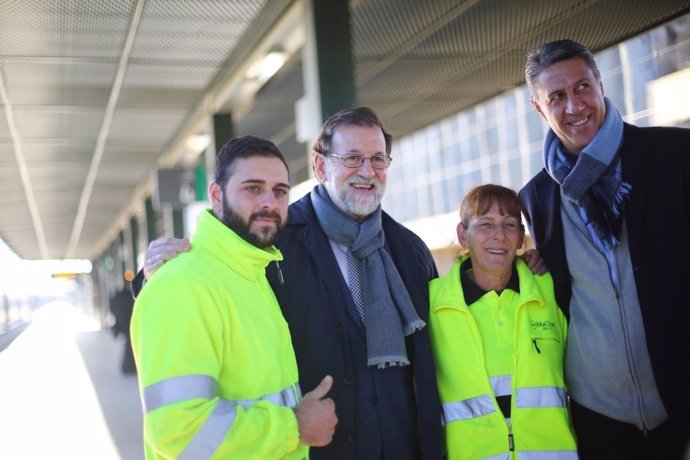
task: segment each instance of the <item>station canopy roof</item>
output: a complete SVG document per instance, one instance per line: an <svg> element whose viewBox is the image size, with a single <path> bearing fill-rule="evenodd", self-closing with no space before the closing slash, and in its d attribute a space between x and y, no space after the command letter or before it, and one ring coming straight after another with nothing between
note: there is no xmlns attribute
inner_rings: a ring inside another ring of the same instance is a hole
<svg viewBox="0 0 690 460"><path fill-rule="evenodd" d="M151 191L151 169L190 165L198 152L193 145L200 135L209 134L213 113L232 113L235 135L253 134L274 141L288 158L294 183L309 178L307 144L296 141L295 104L303 95L301 47L304 35L300 0L107 0L85 1L4 0L0 8L0 238L25 259L96 258L108 247ZM597 52L690 11L690 1L649 0L466 0L351 0L349 4L357 104L371 106L397 138L522 84L525 51L549 39L574 38ZM246 77L250 66L264 53L277 49L285 52L287 61L273 77L260 86Z"/></svg>

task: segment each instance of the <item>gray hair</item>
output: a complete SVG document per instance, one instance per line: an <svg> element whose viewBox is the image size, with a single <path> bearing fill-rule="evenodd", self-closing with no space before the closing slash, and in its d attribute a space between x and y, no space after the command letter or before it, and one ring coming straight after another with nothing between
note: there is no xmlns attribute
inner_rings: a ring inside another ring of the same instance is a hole
<svg viewBox="0 0 690 460"><path fill-rule="evenodd" d="M525 79L532 96L536 95L536 85L539 75L548 67L559 62L575 58L579 58L583 60L592 71L597 81L601 82L601 75L594 57L590 50L581 44L572 40L567 39L549 42L529 51L527 55L525 71Z"/></svg>

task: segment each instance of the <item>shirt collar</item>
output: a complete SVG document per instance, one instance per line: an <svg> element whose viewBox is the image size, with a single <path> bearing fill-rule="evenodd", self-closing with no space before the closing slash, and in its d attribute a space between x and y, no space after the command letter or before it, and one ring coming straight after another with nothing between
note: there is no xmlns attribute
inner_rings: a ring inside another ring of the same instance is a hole
<svg viewBox="0 0 690 460"><path fill-rule="evenodd" d="M470 278L468 273L472 268L472 263L470 258L467 258L462 264L460 269L461 283L465 300L465 304L469 307L488 292L480 287ZM515 265L513 263L511 277L505 289L510 289L519 294L519 279ZM496 293L500 295L500 291Z"/></svg>

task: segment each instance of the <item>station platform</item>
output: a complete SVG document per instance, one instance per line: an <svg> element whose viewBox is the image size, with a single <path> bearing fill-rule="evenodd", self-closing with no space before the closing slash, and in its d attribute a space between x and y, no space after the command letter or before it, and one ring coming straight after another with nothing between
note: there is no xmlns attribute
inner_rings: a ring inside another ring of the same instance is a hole
<svg viewBox="0 0 690 460"><path fill-rule="evenodd" d="M80 308L65 302L52 302L44 305L33 312L31 321L0 353L0 460L68 459L77 460L143 460L142 425L142 412L136 376L121 374L120 367L125 339L114 337L109 329L102 329L86 308Z"/></svg>

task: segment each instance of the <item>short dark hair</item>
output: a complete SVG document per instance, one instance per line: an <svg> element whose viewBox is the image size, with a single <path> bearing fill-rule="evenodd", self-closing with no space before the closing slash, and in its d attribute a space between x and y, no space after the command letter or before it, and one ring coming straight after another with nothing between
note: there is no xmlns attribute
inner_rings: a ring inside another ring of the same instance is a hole
<svg viewBox="0 0 690 460"><path fill-rule="evenodd" d="M364 126L369 127L376 126L380 128L384 136L386 147L386 154L390 156L393 138L384 128L382 123L379 118L373 110L367 107L357 107L340 110L325 121L317 138L313 144L312 150L324 156L329 154L332 143L332 139L335 132L340 126Z"/></svg>
<svg viewBox="0 0 690 460"><path fill-rule="evenodd" d="M214 181L224 189L230 176L231 176L234 170L235 160L257 156L266 157L274 157L280 159L286 167L289 175L289 168L282 154L275 144L269 141L253 136L245 136L232 139L225 143L220 149L216 158Z"/></svg>
<svg viewBox="0 0 690 460"><path fill-rule="evenodd" d="M579 58L583 60L592 71L598 82L601 82L601 75L594 57L590 50L583 45L573 40L565 39L545 43L536 48L529 51L527 55L525 70L525 79L532 96L536 95L536 85L539 75L548 67L556 63L574 58Z"/></svg>
<svg viewBox="0 0 690 460"><path fill-rule="evenodd" d="M514 217L521 223L522 205L518 195L514 190L500 185L490 184L486 184L481 186L473 187L465 196L460 207L460 221L463 227L467 228L471 219L482 215L488 212L495 202L498 206L499 210L502 214Z"/></svg>

